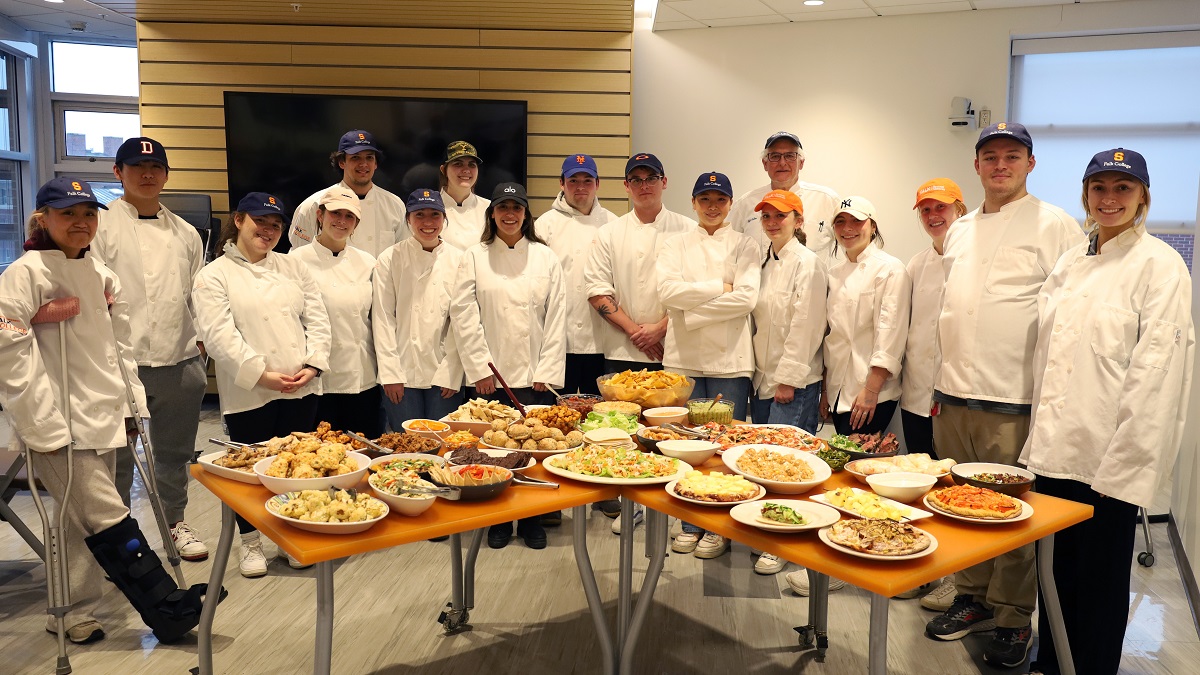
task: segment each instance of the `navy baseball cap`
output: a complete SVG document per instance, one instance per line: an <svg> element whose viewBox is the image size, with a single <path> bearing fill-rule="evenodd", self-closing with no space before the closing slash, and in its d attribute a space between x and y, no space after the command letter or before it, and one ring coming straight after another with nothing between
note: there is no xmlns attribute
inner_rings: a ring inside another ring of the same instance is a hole
<svg viewBox="0 0 1200 675"><path fill-rule="evenodd" d="M716 191L732 198L733 194L730 179L724 174L715 171L702 174L696 180L692 193L693 197L707 191Z"/></svg>
<svg viewBox="0 0 1200 675"><path fill-rule="evenodd" d="M648 153L637 153L630 157L625 166L625 175L628 176L632 170L638 167L645 167L650 169L660 175L665 175L665 171L661 162L655 155Z"/></svg>
<svg viewBox="0 0 1200 675"><path fill-rule="evenodd" d="M282 201L276 197L264 192L251 192L241 199L237 206L236 211L246 213L253 216L270 215L280 215L285 224L290 223L290 218L284 209Z"/></svg>
<svg viewBox="0 0 1200 675"><path fill-rule="evenodd" d="M792 133L784 131L777 131L769 137L764 145L764 149L769 148L774 143L779 140L788 140L796 144L801 150L803 147L798 136Z"/></svg>
<svg viewBox="0 0 1200 675"><path fill-rule="evenodd" d="M496 185L492 193L491 202L494 205L505 200L511 200L524 207L528 208L528 202L526 190L523 186L518 183L512 182L506 182Z"/></svg>
<svg viewBox="0 0 1200 675"><path fill-rule="evenodd" d="M419 189L413 191L408 197L405 204L406 210L412 212L421 209L434 209L444 214L446 210L439 191L431 189Z"/></svg>
<svg viewBox="0 0 1200 675"><path fill-rule="evenodd" d="M382 151L377 146L373 134L365 130L352 130L345 133L341 138L338 145L338 152L343 152L349 155L358 153L363 151L370 150L382 155Z"/></svg>
<svg viewBox="0 0 1200 675"><path fill-rule="evenodd" d="M57 177L47 182L40 187L36 195L36 208L40 209L44 207L64 208L81 203L91 203L102 209L108 209L95 196L89 184L85 181L79 179L67 177Z"/></svg>
<svg viewBox="0 0 1200 675"><path fill-rule="evenodd" d="M591 156L584 154L575 154L564 159L562 166L561 176L564 180L578 173L585 173L594 178L598 178L597 166L594 160Z"/></svg>
<svg viewBox="0 0 1200 675"><path fill-rule="evenodd" d="M165 148L156 140L146 137L134 137L126 140L120 145L115 155L115 161L116 165L133 164L146 160L158 163L165 168L170 168L168 162Z"/></svg>
<svg viewBox="0 0 1200 675"><path fill-rule="evenodd" d="M1129 175L1141 181L1145 186L1149 187L1149 178L1147 165L1144 157L1138 152L1121 148L1117 148L1098 153L1090 160L1083 177L1083 181L1096 174L1108 171L1113 171Z"/></svg>
<svg viewBox="0 0 1200 675"><path fill-rule="evenodd" d="M1033 141L1025 126L1014 122L1000 122L984 129L980 134L975 147L976 152L986 143L997 138L1011 138L1025 145L1032 154L1033 148Z"/></svg>

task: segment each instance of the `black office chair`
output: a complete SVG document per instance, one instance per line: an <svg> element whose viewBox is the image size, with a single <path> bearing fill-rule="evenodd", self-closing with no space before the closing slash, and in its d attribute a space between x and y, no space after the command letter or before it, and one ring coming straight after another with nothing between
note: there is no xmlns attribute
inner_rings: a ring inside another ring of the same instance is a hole
<svg viewBox="0 0 1200 675"><path fill-rule="evenodd" d="M221 224L219 219L212 216L211 195L195 193L169 193L163 192L158 199L162 205L196 228L201 237L205 252L205 261L210 262L216 255L215 246Z"/></svg>

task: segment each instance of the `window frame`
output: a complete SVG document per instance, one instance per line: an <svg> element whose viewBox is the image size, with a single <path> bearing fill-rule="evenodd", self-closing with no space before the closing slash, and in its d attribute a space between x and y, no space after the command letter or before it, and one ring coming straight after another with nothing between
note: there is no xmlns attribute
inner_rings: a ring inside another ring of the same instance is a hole
<svg viewBox="0 0 1200 675"><path fill-rule="evenodd" d="M10 117L15 118L13 130L16 142L16 150L0 150L0 160L17 162L16 178L18 183L13 189L15 221L19 231L23 234L26 217L34 202L36 187L35 172L36 156L31 149L36 147L35 103L36 97L33 87L35 81L34 64L35 59L28 53L1 43L0 50L9 60ZM5 270L12 261L0 260L0 271Z"/></svg>

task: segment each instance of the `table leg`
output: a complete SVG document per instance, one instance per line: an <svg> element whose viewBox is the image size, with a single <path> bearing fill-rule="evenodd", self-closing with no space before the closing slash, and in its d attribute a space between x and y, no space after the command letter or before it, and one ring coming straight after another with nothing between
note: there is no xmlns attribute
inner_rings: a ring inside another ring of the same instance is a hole
<svg viewBox="0 0 1200 675"><path fill-rule="evenodd" d="M573 532L573 546L576 561L589 609L593 619L602 655L604 675L613 675L615 649L592 566L586 543L587 516L589 506L574 506L572 510Z"/></svg>
<svg viewBox="0 0 1200 675"><path fill-rule="evenodd" d="M208 584L209 591L206 595L200 619L198 638L199 675L210 675L214 674L212 647L212 628L217 606L220 601L220 591L232 544L234 532L236 528L234 510L222 502L222 526Z"/></svg>
<svg viewBox="0 0 1200 675"><path fill-rule="evenodd" d="M628 632L622 641L620 665L621 675L633 673L633 658L638 637L652 601L654 592L662 571L666 555L667 515L645 508L647 530L645 536L650 537L654 532L657 545L654 548L652 554L633 615L628 628Z"/></svg>
<svg viewBox="0 0 1200 675"><path fill-rule="evenodd" d="M465 564L463 608L467 610L474 608L474 587L476 562L484 534L487 529L481 528L474 531L469 546Z"/></svg>
<svg viewBox="0 0 1200 675"><path fill-rule="evenodd" d="M438 622L442 624L446 634L452 634L468 628L469 611L466 606L466 592L464 588L464 575L460 533L450 534L449 544L451 568L451 585L452 597L438 617ZM473 577L471 592L473 593ZM472 567L474 561L472 557Z"/></svg>
<svg viewBox="0 0 1200 675"><path fill-rule="evenodd" d="M808 624L793 629L800 635L800 645L807 649L815 647L818 652L818 658L824 658L828 645L827 629L828 623L829 576L809 568L806 570L809 580Z"/></svg>
<svg viewBox="0 0 1200 675"><path fill-rule="evenodd" d="M316 634L314 656L314 675L329 675L331 668L334 610L334 561L324 561L316 564L317 589L317 609Z"/></svg>
<svg viewBox="0 0 1200 675"><path fill-rule="evenodd" d="M872 594L869 626L868 675L887 675L887 638L889 598L879 594Z"/></svg>
<svg viewBox="0 0 1200 675"><path fill-rule="evenodd" d="M1076 675L1070 646L1063 619L1062 611L1053 574L1054 534L1049 534L1038 542L1037 558L1039 582L1041 586L1043 604L1042 611L1046 612L1047 618L1050 625L1061 675Z"/></svg>
<svg viewBox="0 0 1200 675"><path fill-rule="evenodd" d="M635 528L633 522L635 503L629 499L621 499L621 519L622 527L620 537L617 639L618 650L624 652L624 642L628 629L632 603L632 564Z"/></svg>

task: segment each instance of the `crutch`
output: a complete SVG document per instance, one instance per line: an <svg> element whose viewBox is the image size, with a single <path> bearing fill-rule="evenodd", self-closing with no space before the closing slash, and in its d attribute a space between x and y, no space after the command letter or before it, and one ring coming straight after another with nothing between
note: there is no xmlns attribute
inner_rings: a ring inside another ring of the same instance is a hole
<svg viewBox="0 0 1200 675"><path fill-rule="evenodd" d="M58 655L55 675L66 675L72 672L66 649L66 635L65 614L71 606L68 564L65 553L65 514L72 490L74 440L71 436L66 447L67 459L67 480L63 496L56 513L56 520L50 518L41 497L36 481L33 450L26 445L27 473L34 503L43 524L48 600L47 612L57 619ZM79 299L73 297L47 303L31 319L30 323L57 323L61 363L61 391L62 411L70 437L72 427L65 322L80 313Z"/></svg>

